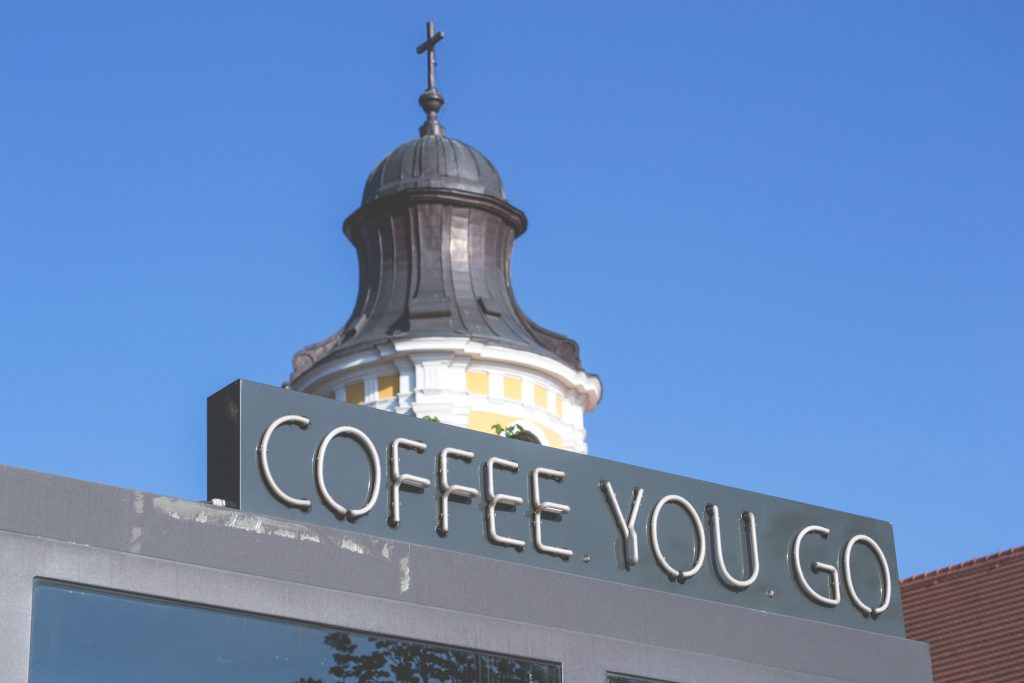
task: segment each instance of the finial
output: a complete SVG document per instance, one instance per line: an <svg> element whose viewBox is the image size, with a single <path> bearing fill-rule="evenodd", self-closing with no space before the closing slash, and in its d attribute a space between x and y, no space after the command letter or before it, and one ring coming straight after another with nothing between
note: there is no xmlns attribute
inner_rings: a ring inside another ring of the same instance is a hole
<svg viewBox="0 0 1024 683"><path fill-rule="evenodd" d="M436 72L435 47L444 37L444 32L434 33L434 26L433 21L427 21L427 40L416 48L417 54L428 53L427 66L427 89L419 96L419 104L427 115L427 119L420 128L421 137L432 135L444 135L445 130L438 120L437 115L444 103L444 98L436 88L435 82Z"/></svg>

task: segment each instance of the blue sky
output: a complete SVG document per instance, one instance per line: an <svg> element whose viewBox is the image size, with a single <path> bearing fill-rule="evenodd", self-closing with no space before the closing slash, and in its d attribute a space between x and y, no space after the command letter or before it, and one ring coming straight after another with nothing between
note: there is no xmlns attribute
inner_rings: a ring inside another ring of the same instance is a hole
<svg viewBox="0 0 1024 683"><path fill-rule="evenodd" d="M2 403L0 463L195 499L205 497L205 397L238 377L280 385L296 350L340 328L354 305L357 262L340 229L376 160L417 133L424 66L413 50L431 16L447 34L437 56L447 132L483 150L502 172L509 198L531 221L513 256L513 282L521 305L536 321L579 340L586 369L601 375L606 395L588 423L593 454L893 521L902 576L1024 543L1018 519L1024 472L1024 40L1024 7L1019 3L637 3L41 2L0 5L0 293Z"/></svg>

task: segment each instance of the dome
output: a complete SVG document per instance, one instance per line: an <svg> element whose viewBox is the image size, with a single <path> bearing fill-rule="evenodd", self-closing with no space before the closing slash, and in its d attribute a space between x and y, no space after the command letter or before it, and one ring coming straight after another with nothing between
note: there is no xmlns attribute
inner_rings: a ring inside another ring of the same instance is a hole
<svg viewBox="0 0 1024 683"><path fill-rule="evenodd" d="M378 198L409 189L439 188L485 195L503 200L505 196L503 185L496 169L486 157L474 148L459 141L440 135L426 135L401 145L379 162L370 174L365 184L362 201L364 205Z"/></svg>

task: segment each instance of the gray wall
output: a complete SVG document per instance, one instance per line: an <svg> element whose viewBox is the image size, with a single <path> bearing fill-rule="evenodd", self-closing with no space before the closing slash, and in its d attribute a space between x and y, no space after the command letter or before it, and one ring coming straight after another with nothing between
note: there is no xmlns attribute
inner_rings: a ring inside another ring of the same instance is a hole
<svg viewBox="0 0 1024 683"><path fill-rule="evenodd" d="M931 682L928 648L922 643L463 554L239 512L207 505L0 466L0 643L0 668L4 681L27 683L33 579L46 578L401 637L560 662L564 681L603 681L606 670L680 682L788 681Z"/></svg>

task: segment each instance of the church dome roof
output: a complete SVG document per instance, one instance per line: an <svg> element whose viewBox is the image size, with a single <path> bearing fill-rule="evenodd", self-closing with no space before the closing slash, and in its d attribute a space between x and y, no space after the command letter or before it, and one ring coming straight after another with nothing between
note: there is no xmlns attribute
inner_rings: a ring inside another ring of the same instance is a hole
<svg viewBox="0 0 1024 683"><path fill-rule="evenodd" d="M499 175L493 164L481 152L466 144L440 134L428 134L400 145L378 163L369 176L364 187L362 201L364 205L376 199L408 189L447 189L484 195L504 200L505 196L503 185Z"/></svg>

